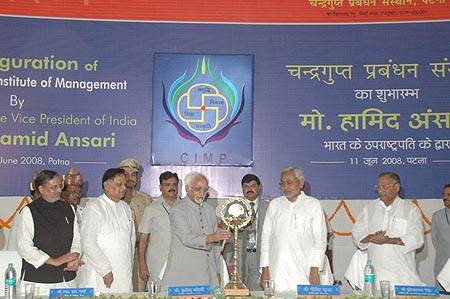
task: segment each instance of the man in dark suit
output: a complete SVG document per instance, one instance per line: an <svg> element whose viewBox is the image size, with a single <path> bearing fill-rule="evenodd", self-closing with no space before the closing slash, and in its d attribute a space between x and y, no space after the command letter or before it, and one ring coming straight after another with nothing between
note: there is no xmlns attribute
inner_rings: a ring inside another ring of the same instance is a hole
<svg viewBox="0 0 450 299"><path fill-rule="evenodd" d="M262 290L259 282L260 276L259 267L260 255L260 243L265 214L269 203L261 199L260 196L262 188L260 179L255 174L247 174L242 179L241 183L243 195L252 207L254 212L252 219L246 227L239 231L238 266L238 273L241 279L251 291L258 291ZM234 271L233 260L233 242L227 244L224 252L224 256L227 263L230 275Z"/></svg>

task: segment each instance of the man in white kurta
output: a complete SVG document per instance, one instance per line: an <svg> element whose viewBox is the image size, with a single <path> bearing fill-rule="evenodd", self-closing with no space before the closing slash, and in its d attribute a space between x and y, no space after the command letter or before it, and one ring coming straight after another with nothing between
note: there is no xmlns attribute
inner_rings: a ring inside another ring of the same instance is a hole
<svg viewBox="0 0 450 299"><path fill-rule="evenodd" d="M296 294L297 284L332 284L333 280L325 252L327 245L327 230L323 210L318 200L305 194L302 190L304 183L304 173L300 168L289 167L282 172L280 184L284 196L273 199L268 208L265 218L261 239L261 262L262 272L261 281L270 279L275 281L275 289L278 294L286 292Z"/></svg>
<svg viewBox="0 0 450 299"><path fill-rule="evenodd" d="M135 240L135 229L132 211L126 202L121 200L125 193L125 183L126 179L123 169L114 168L116 169L108 169L103 176L102 182L105 193L96 199L89 202L83 212L83 219L81 227L81 236L82 246L84 253L83 258L86 264L81 267L80 278L80 287L92 287L97 291L104 293L117 293L132 292L133 288L132 283L132 274Z"/></svg>
<svg viewBox="0 0 450 299"><path fill-rule="evenodd" d="M17 247L18 223L20 222L19 217L20 219L20 212L15 214L16 215L11 223L11 228L9 236L7 240L6 246L6 250L11 251L17 251ZM29 186L30 194L29 198L33 201L34 201L41 196L41 195L35 186L34 180L37 176L39 172L35 171L34 179L33 180L29 182Z"/></svg>
<svg viewBox="0 0 450 299"><path fill-rule="evenodd" d="M362 250L367 250L368 254L368 259L371 259L376 271L376 286L379 287L378 281L383 280L391 281L391 285L424 285L417 274L415 258L415 251L423 246L424 238L424 234L420 211L416 206L398 197L400 189L400 178L397 174L390 172L385 172L378 175L378 184L376 185L380 198L371 202L365 206L355 223L352 231L354 243Z"/></svg>

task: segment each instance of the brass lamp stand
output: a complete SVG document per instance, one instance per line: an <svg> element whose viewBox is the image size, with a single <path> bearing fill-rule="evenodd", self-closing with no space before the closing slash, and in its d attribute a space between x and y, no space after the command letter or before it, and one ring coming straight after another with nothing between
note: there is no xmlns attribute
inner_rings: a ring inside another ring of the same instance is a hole
<svg viewBox="0 0 450 299"><path fill-rule="evenodd" d="M228 227L228 230L232 225L234 232L234 269L229 283L226 284L225 289L225 295L232 296L245 296L249 295L249 290L245 284L241 280L237 271L238 265L238 239L239 229L246 226L252 218L253 211L251 207L245 199L241 198L230 198L222 205L221 212L221 218Z"/></svg>

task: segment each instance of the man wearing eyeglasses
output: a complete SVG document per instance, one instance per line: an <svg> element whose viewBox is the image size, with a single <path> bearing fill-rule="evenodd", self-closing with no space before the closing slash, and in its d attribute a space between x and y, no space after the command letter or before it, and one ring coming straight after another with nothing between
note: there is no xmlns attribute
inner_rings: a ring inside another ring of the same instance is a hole
<svg viewBox="0 0 450 299"><path fill-rule="evenodd" d="M172 208L180 202L178 195L178 174L167 171L162 173L159 177L161 196L149 205L145 209L139 228L140 237L139 244L139 272L141 278L145 281L160 281L160 273L167 260L169 252L171 238L169 214L171 214Z"/></svg>
<svg viewBox="0 0 450 299"><path fill-rule="evenodd" d="M220 253L220 241L224 240L229 238L229 231L218 228L217 219L214 208L204 202L209 192L209 184L207 179L202 173L192 172L185 177L185 189L187 196L177 205L173 207L169 217L171 228L171 241L169 255L167 265L162 282L163 289L169 286L208 285L211 287L219 286L218 268L217 263Z"/></svg>
<svg viewBox="0 0 450 299"><path fill-rule="evenodd" d="M367 204L357 219L352 229L353 240L359 249L368 251L368 259L371 259L376 271L376 287L381 279L391 281L391 285L425 285L420 279L416 270L415 251L424 245L424 231L420 212L417 206L400 198L398 194L401 188L400 178L398 174L391 172L384 172L378 175L378 181L375 187L379 194L379 198Z"/></svg>
<svg viewBox="0 0 450 299"><path fill-rule="evenodd" d="M261 283L265 280L275 280L275 289L281 296L291 296L296 294L298 284L327 285L333 285L333 279L328 261L325 255L327 244L327 230L324 213L319 201L315 198L307 195L302 191L305 182L304 171L298 167L288 167L281 172L280 186L283 196L273 199L269 205L265 218L261 239L261 259L260 264L262 268Z"/></svg>
<svg viewBox="0 0 450 299"><path fill-rule="evenodd" d="M76 224L76 215L69 204L60 200L62 185L58 173L50 170L42 170L35 179L35 186L41 195L40 197L22 209L18 230L18 251L23 259L22 264L21 277L23 281L36 283L40 294L47 294L50 288L76 287L76 272L79 266L83 263L79 258L81 250L79 228Z"/></svg>

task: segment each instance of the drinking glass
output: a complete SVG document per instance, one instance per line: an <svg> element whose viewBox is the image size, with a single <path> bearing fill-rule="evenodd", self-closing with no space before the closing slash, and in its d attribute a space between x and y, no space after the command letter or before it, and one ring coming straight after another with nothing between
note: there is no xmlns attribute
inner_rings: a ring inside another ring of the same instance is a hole
<svg viewBox="0 0 450 299"><path fill-rule="evenodd" d="M147 284L147 288L149 297L156 297L156 295L159 291L160 293L160 285L158 281L148 281Z"/></svg>
<svg viewBox="0 0 450 299"><path fill-rule="evenodd" d="M272 297L274 296L275 286L275 281L273 280L265 280L263 281L264 291L264 295L267 297Z"/></svg>
<svg viewBox="0 0 450 299"><path fill-rule="evenodd" d="M25 294L25 299L33 299L34 295L35 288L35 284L33 283L26 283L24 284Z"/></svg>
<svg viewBox="0 0 450 299"><path fill-rule="evenodd" d="M390 297L390 281L380 281L381 298L382 297L384 299L389 299Z"/></svg>

